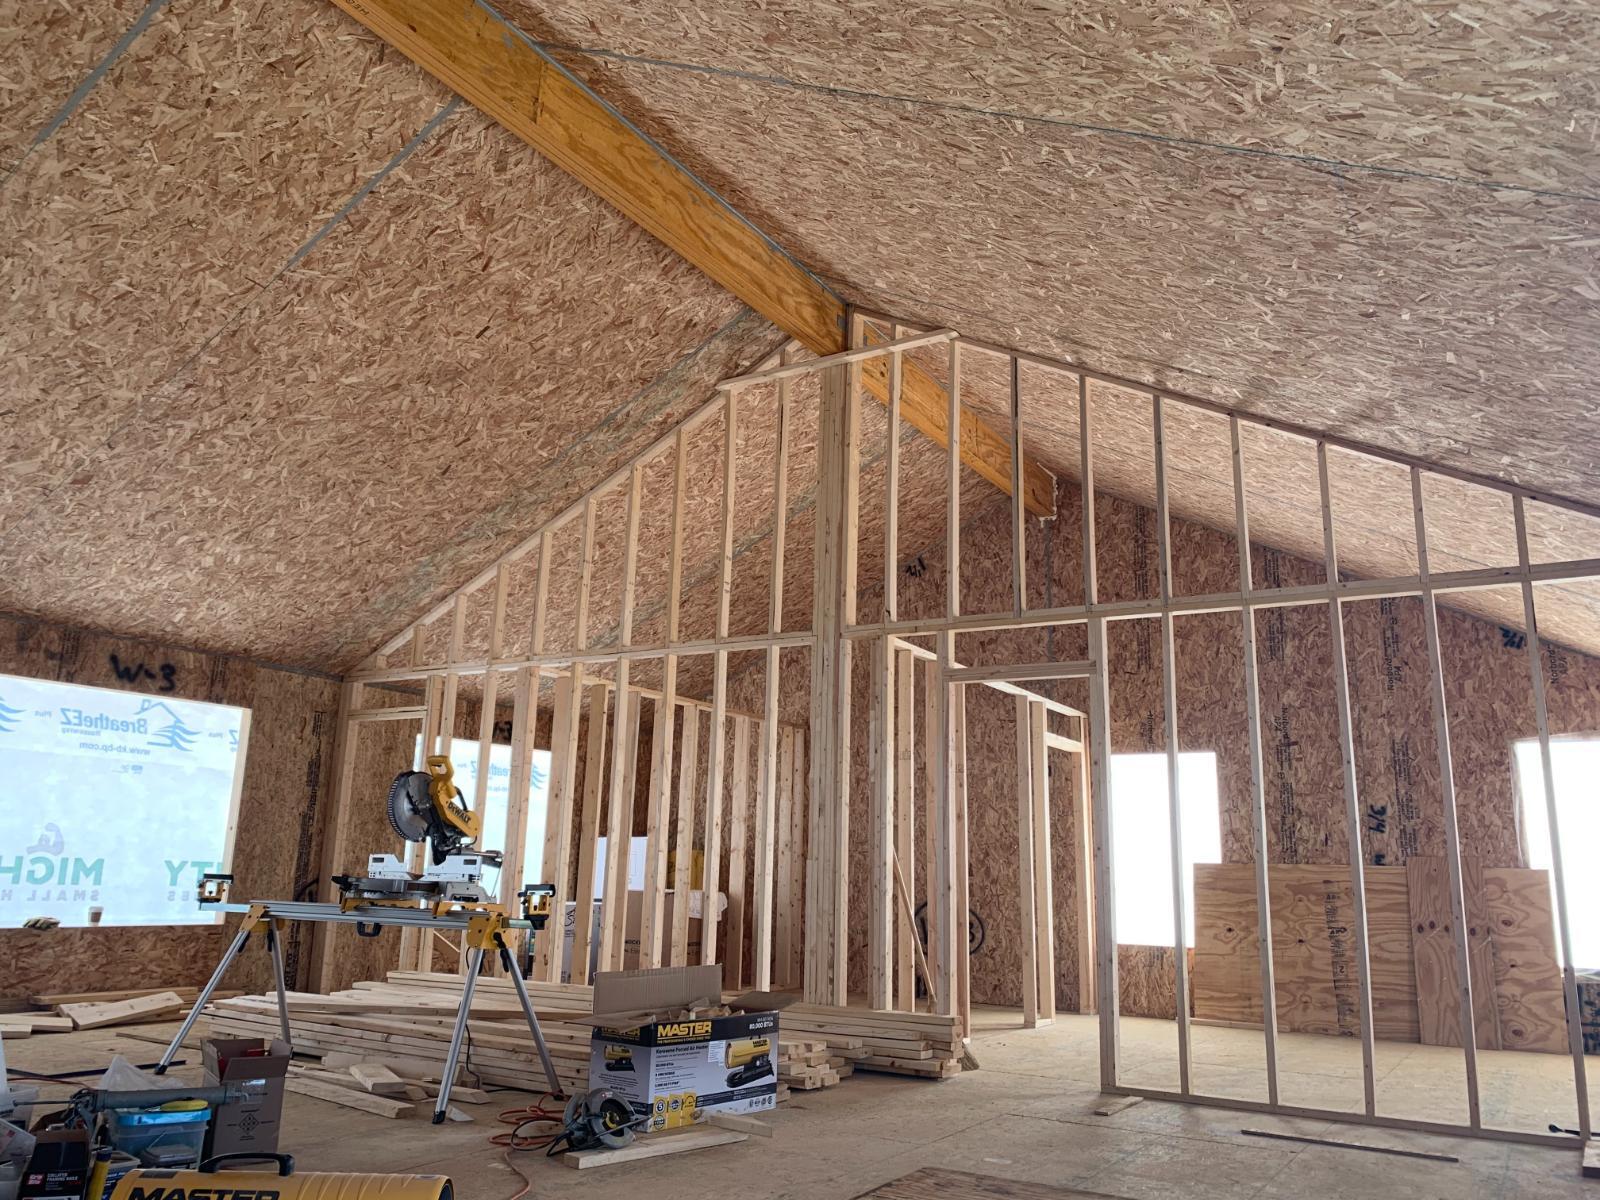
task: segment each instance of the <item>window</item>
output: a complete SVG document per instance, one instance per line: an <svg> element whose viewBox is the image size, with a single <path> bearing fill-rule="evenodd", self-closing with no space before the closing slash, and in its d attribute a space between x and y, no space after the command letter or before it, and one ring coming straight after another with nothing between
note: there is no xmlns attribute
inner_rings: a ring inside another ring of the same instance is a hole
<svg viewBox="0 0 1600 1200"><path fill-rule="evenodd" d="M54 917L64 926L86 926L95 912L104 925L209 924L222 918L197 907L196 891L201 874L228 871L248 734L248 709L26 678L0 675L0 758L6 774L0 810L0 927L16 927L32 917Z"/></svg>
<svg viewBox="0 0 1600 1200"><path fill-rule="evenodd" d="M510 792L511 746L497 743L491 745L488 764L489 778L482 815L482 835L478 843L478 849L503 851L506 847ZM551 755L548 750L535 749L531 753L529 792L522 884L540 883L541 855L545 835ZM474 739L453 738L448 751L454 771L455 782L469 806L475 802L480 743ZM485 876L485 885L491 892L498 888L498 869L491 869ZM422 759L421 736L417 735L415 752L419 770Z"/></svg>
<svg viewBox="0 0 1600 1200"><path fill-rule="evenodd" d="M1174 946L1167 757L1161 753L1111 755L1111 784L1115 925L1118 944ZM1197 862L1221 862L1220 825L1216 755L1210 752L1185 752L1178 755L1187 926L1184 944L1194 945L1193 865Z"/></svg>
<svg viewBox="0 0 1600 1200"><path fill-rule="evenodd" d="M1600 843L1600 806L1593 801L1593 782L1600 777L1600 736L1551 737L1550 744L1556 806L1562 840L1570 933L1575 967L1586 969L1600 967L1600 875L1583 865ZM1514 743L1514 769L1528 867L1549 871L1553 864L1539 740L1527 739ZM1551 910L1554 914L1553 877Z"/></svg>

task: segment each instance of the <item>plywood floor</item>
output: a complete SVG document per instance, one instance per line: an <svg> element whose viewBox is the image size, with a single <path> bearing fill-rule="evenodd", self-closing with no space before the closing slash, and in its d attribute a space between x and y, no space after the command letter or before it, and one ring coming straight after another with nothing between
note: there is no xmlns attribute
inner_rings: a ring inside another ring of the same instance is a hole
<svg viewBox="0 0 1600 1200"><path fill-rule="evenodd" d="M1093 1021L1069 1016L1046 1030L1021 1031L1012 1012L983 1010L973 1045L983 1069L940 1084L863 1074L822 1093L800 1094L770 1118L776 1136L674 1158L578 1173L533 1154L518 1157L534 1179L532 1198L646 1196L653 1200L850 1200L926 1167L1120 1197L1201 1200L1367 1200L1372 1197L1447 1197L1451 1200L1600 1200L1600 1184L1582 1181L1577 1153L1466 1139L1447 1139L1147 1101L1107 1119L1094 1117L1096 1057ZM299 1095L288 1096L282 1144L305 1170L449 1173L462 1200L510 1200L522 1185L488 1143L495 1107L476 1106L474 1123L433 1127L420 1120L388 1121ZM114 1051L148 1062L158 1049L108 1031L8 1040L5 1051L13 1068L55 1070L102 1065ZM1440 1150L1460 1157L1456 1165L1241 1137L1244 1126ZM1127 1021L1122 1036L1130 1071L1152 1070L1168 1031L1157 1022ZM1243 1053L1239 1030L1209 1030L1196 1041L1197 1075L1223 1070L1225 1052ZM1349 1088L1343 1061L1310 1062L1295 1086L1326 1088L1325 1103ZM1397 1061L1384 1079L1427 1087L1426 1054ZM1529 1083L1527 1105L1536 1106L1540 1085ZM507 1108L531 1098L507 1092ZM1359 1047L1354 1095L1359 1096Z"/></svg>

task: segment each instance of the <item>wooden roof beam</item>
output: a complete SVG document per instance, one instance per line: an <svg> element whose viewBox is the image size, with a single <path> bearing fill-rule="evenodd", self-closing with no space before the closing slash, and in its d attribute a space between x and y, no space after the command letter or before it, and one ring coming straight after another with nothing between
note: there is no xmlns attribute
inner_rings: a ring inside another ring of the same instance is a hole
<svg viewBox="0 0 1600 1200"><path fill-rule="evenodd" d="M332 0L338 7L555 163L811 351L822 356L847 349L846 305L829 289L674 160L670 155L481 0ZM1010 443L969 410L964 410L960 444L963 461L1006 494L1011 494ZM931 376L907 361L902 386L902 417L939 445L948 445L945 391ZM1027 509L1038 517L1054 515L1053 478L1031 460L1023 472ZM875 359L862 370L866 390L887 404L887 363Z"/></svg>

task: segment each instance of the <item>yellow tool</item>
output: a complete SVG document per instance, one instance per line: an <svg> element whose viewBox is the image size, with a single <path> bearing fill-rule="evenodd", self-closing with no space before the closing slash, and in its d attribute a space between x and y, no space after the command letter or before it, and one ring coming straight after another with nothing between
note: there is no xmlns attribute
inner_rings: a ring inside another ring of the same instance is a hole
<svg viewBox="0 0 1600 1200"><path fill-rule="evenodd" d="M734 1068L727 1077L727 1087L734 1088L746 1085L773 1073L771 1058L771 1038L764 1036L730 1040L727 1049L727 1065Z"/></svg>
<svg viewBox="0 0 1600 1200"><path fill-rule="evenodd" d="M310 1172L295 1175L292 1155L240 1153L217 1156L190 1170L134 1169L123 1176L111 1191L110 1200L188 1200L204 1196L210 1200L342 1200L455 1200L451 1178L435 1175ZM274 1161L276 1170L218 1170L219 1165L236 1161Z"/></svg>

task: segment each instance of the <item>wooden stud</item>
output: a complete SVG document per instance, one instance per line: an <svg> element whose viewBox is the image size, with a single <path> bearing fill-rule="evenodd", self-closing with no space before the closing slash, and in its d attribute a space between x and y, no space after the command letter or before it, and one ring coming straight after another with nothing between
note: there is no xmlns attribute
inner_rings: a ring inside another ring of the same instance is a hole
<svg viewBox="0 0 1600 1200"><path fill-rule="evenodd" d="M1555 894L1556 930L1560 944L1569 1048L1573 1061L1575 1095L1580 1137L1587 1141L1592 1136L1581 1011L1577 989L1568 912L1565 870L1550 743L1550 724L1534 592L1529 575L1529 557L1524 500L1520 495L1513 497L1513 511L1521 585L1526 642L1540 753L1541 774L1552 855L1552 880ZM1585 1171L1587 1175L1589 1151L1585 1152Z"/></svg>
<svg viewBox="0 0 1600 1200"><path fill-rule="evenodd" d="M1023 476L1024 466L1021 415L1020 361L1014 355L1010 360L1010 406L1012 485L1013 490L1012 517L1013 550L1012 565L1014 604L1014 613L1020 617L1027 608L1026 529L1027 512L1023 488Z"/></svg>
<svg viewBox="0 0 1600 1200"><path fill-rule="evenodd" d="M1257 930L1267 1089L1270 1104L1279 1104L1276 996L1269 881L1266 803L1254 610L1246 607L1241 610L1248 747L1251 775L1251 821L1258 921ZM1235 496L1235 533L1239 559L1241 594L1248 595L1252 589L1252 558L1242 444L1237 417L1230 420L1233 489Z"/></svg>
<svg viewBox="0 0 1600 1200"><path fill-rule="evenodd" d="M924 800L922 890L927 931L927 956L934 981L942 980L946 962L942 940L935 935L932 887L937 876L937 835L941 826L939 820L939 773L941 769L940 745L942 713L939 701L942 684L937 661L923 663L923 790ZM939 1011L940 994L937 988L929 988L930 1011Z"/></svg>
<svg viewBox="0 0 1600 1200"><path fill-rule="evenodd" d="M1019 975L1024 1028L1036 1028L1039 1022L1037 944L1039 915L1035 906L1033 796L1034 756L1029 702L1021 696L1014 698L1016 749L1016 783L1018 847L1018 892L1020 904L1019 942L1021 953Z"/></svg>
<svg viewBox="0 0 1600 1200"><path fill-rule="evenodd" d="M1095 1013L1098 1007L1096 980L1095 895L1093 821L1089 759L1088 718L1077 719L1080 726L1079 749L1074 753L1076 787L1074 816L1076 825L1075 858L1078 984L1077 1010L1080 1014Z"/></svg>
<svg viewBox="0 0 1600 1200"><path fill-rule="evenodd" d="M749 753L751 736L750 719L741 715L733 718L734 733L729 777L731 782L731 820L729 840L729 866L727 886L728 908L727 950L723 959L725 988L734 991L744 991L744 947L747 870L747 831L749 800Z"/></svg>
<svg viewBox="0 0 1600 1200"><path fill-rule="evenodd" d="M1469 1124L1473 1129L1481 1128L1481 1107L1477 1061L1476 1015L1474 1010L1461 851L1450 740L1449 723L1436 604L1431 585L1426 520L1421 472L1414 466L1411 476L1419 580L1423 587L1423 616L1431 670L1432 706L1440 771L1442 811L1450 885L1452 932L1456 951L1462 1038L1466 1076ZM1324 511L1327 511L1326 445L1319 442L1319 462L1323 479ZM1329 581L1333 581L1334 560L1329 552ZM1348 723L1347 700L1341 718ZM1342 654L1338 663L1342 673Z"/></svg>
<svg viewBox="0 0 1600 1200"><path fill-rule="evenodd" d="M915 659L909 651L897 648L894 738L895 748L895 856L903 876L900 882L907 896L896 926L896 1006L903 1011L914 1011L916 994L915 957L921 950L914 919L915 839Z"/></svg>
<svg viewBox="0 0 1600 1200"><path fill-rule="evenodd" d="M774 949L775 960L774 981L777 987L793 986L791 967L794 951L799 941L797 928L793 919L796 907L793 892L795 877L791 868L796 852L792 809L795 801L793 782L795 730L787 727L780 730L776 820L775 912Z"/></svg>
<svg viewBox="0 0 1600 1200"><path fill-rule="evenodd" d="M1173 615L1170 610L1172 595L1172 574L1169 501L1162 397L1158 393L1152 398L1157 516L1159 592L1164 610L1160 618L1163 674L1163 701L1168 794L1170 877L1174 930L1175 1002L1178 1043L1180 1091L1186 1095L1191 1089L1190 998L1186 945L1187 911L1183 865L1181 786Z"/></svg>
<svg viewBox="0 0 1600 1200"><path fill-rule="evenodd" d="M676 828L674 841L673 906L670 933L671 955L667 965L689 965L688 939L694 863L693 843L697 817L696 808L699 731L699 714L695 708L686 706L681 709L682 742L678 773Z"/></svg>
<svg viewBox="0 0 1600 1200"><path fill-rule="evenodd" d="M1053 885L1053 851L1050 812L1050 769L1046 739L1047 711L1040 702L1029 701L1032 794L1031 798L1033 855L1034 909L1036 926L1035 959L1037 968L1038 1018L1041 1023L1054 1020L1056 1013L1055 938Z"/></svg>
<svg viewBox="0 0 1600 1200"><path fill-rule="evenodd" d="M1374 1041L1370 948L1366 902L1364 853L1361 834L1363 819L1360 805L1341 603L1336 596L1329 601L1330 636L1332 650L1333 682L1339 723L1343 769L1348 849L1352 890L1353 933L1356 947L1359 1012L1362 1043L1364 1104L1368 1116L1375 1114ZM1330 583L1338 578L1337 552L1329 491L1325 445L1319 445L1318 454L1324 546L1325 572Z"/></svg>
<svg viewBox="0 0 1600 1200"><path fill-rule="evenodd" d="M651 801L647 826L647 852L640 927L640 967L653 968L662 966L664 893L666 884L667 843L674 758L674 720L676 705L677 655L670 651L663 657L663 700L657 704L652 758ZM687 457L687 436L681 426L674 447L674 483L666 612L668 645L677 642L680 630Z"/></svg>
<svg viewBox="0 0 1600 1200"><path fill-rule="evenodd" d="M558 676L555 682L549 796L541 876L556 889L551 898L552 922L564 929L566 905L569 895L576 776L583 679L581 667L574 667L570 674ZM553 937L535 939L535 978L552 983L560 983L564 939Z"/></svg>
<svg viewBox="0 0 1600 1200"><path fill-rule="evenodd" d="M788 787L791 797L791 845L793 849L787 872L791 877L791 897L789 921L792 930L790 959L787 977L791 987L799 986L803 978L805 860L806 830L805 826L807 793L805 783L808 773L806 753L806 732L802 729L792 729L792 758Z"/></svg>
<svg viewBox="0 0 1600 1200"><path fill-rule="evenodd" d="M707 753L706 808L702 886L701 963L708 965L717 962L720 913L717 901L721 887L721 869L728 658L726 649L718 649L713 656L713 692ZM721 543L719 558L718 604L715 634L720 642L729 637L733 572L736 496L738 408L736 395L729 393L725 401Z"/></svg>
<svg viewBox="0 0 1600 1200"><path fill-rule="evenodd" d="M895 910L893 876L895 822L894 817L895 788L894 685L893 676L895 657L886 638L871 642L871 701L868 736L869 772L872 783L867 880L869 903L867 934L868 1005L875 1009L888 1010L893 1008Z"/></svg>
<svg viewBox="0 0 1600 1200"><path fill-rule="evenodd" d="M951 856L955 891L953 932L956 948L956 1013L960 1018L963 1037L970 1038L972 1032L970 972L971 948L969 925L971 909L970 895L969 830L965 687L953 687L950 692L953 709L952 774L954 843Z"/></svg>
<svg viewBox="0 0 1600 1200"><path fill-rule="evenodd" d="M609 689L602 684L590 686L581 829L579 839L577 880L574 893L575 909L574 934L570 981L575 984L588 984L591 978L590 965L593 947L595 878L605 758Z"/></svg>
<svg viewBox="0 0 1600 1200"><path fill-rule="evenodd" d="M351 816L354 811L354 776L359 727L350 721L350 714L360 707L363 684L347 682L341 685L335 730L333 785L330 800L333 816L333 827L327 839L321 862L324 898L328 902L337 901L337 888L331 882L331 875L344 871L344 857L348 849ZM319 989L332 986L337 958L336 925L318 925L316 933L316 965L313 985Z"/></svg>
<svg viewBox="0 0 1600 1200"><path fill-rule="evenodd" d="M631 843L634 795L629 789L636 766L637 730L641 704L630 688L630 659L620 656L616 663L616 701L613 714L613 755L607 829L607 857L603 888L599 961L602 970L622 970L628 896L627 865ZM636 461L629 471L624 537L624 554L618 646L626 651L632 643L635 608L643 465Z"/></svg>
<svg viewBox="0 0 1600 1200"><path fill-rule="evenodd" d="M758 789L756 799L752 856L754 865L752 911L753 987L761 991L771 990L773 980L775 872L776 868L776 794L778 786L778 743L780 728L778 717L778 650L773 648L768 651L764 717L760 724Z"/></svg>
<svg viewBox="0 0 1600 1200"><path fill-rule="evenodd" d="M886 493L884 509L883 619L887 622L898 620L898 573L899 569L898 526L900 483L900 446L903 364L901 351L894 351L890 358L886 472Z"/></svg>

